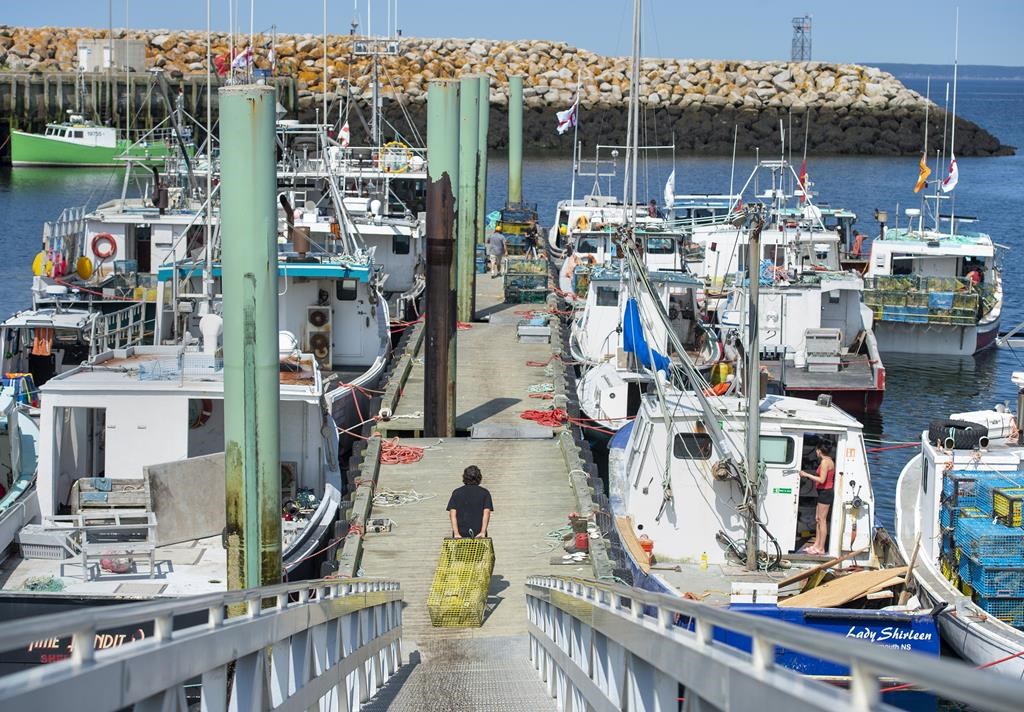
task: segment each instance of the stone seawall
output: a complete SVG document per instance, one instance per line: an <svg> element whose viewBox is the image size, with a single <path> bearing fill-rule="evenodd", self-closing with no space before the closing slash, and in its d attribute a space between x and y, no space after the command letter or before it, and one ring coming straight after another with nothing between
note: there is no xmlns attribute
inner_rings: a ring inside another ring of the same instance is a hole
<svg viewBox="0 0 1024 712"><path fill-rule="evenodd" d="M849 64L672 59L649 59L642 62L640 84L643 143L662 144L673 141L683 152L723 154L731 152L734 126L738 127L739 151L778 149L780 120L793 128L794 141L802 143L806 127L809 151L818 154L906 155L921 152L927 100L878 68ZM386 117L404 132L406 113L422 132L425 115L426 86L431 79L455 77L469 72L492 75L492 146L505 145L503 107L507 105L507 76L524 74L524 136L527 147L571 149L571 135L556 135L554 112L572 105L580 79L580 138L588 144L624 141L629 67L627 58L607 57L559 42L463 40L402 38L400 55L381 59L380 75ZM56 28L21 28L0 26L0 88L6 72L31 74L75 71L77 39L104 38L104 30ZM299 119L313 119L323 93L323 46L318 35L280 35L276 46L278 74L290 77L295 93L293 105ZM160 67L171 81L183 82L206 72L206 35L200 31L129 31L126 37L145 41L147 68ZM351 56L352 37L328 36L327 92L343 94L348 90L361 99L369 100L371 77L369 58ZM956 155L999 155L1014 151L975 123L957 118ZM934 151L946 114L933 103L929 106L929 133ZM257 39L256 67L269 68L269 35ZM214 55L226 54L230 42L227 34L213 34ZM361 139L361 123L353 121L354 140ZM123 31L115 30L115 39L125 38Z"/></svg>

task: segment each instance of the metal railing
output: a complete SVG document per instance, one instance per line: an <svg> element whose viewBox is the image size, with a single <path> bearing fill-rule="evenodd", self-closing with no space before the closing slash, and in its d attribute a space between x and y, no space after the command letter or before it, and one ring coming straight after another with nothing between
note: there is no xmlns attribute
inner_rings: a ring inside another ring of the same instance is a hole
<svg viewBox="0 0 1024 712"><path fill-rule="evenodd" d="M13 711L76 708L95 710L184 710L197 701L205 712L236 710L358 710L400 667L401 593L398 582L363 580L317 580L242 591L85 609L7 623L0 630L0 651L18 650L70 637L70 653L66 659L0 677L0 709ZM130 626L139 631L138 640L104 648L111 636L103 632ZM227 617L228 608L245 608L242 615Z"/></svg>
<svg viewBox="0 0 1024 712"><path fill-rule="evenodd" d="M894 678L979 710L1019 711L1024 690L1019 681L961 664L829 634L786 623L674 597L615 585L562 577L536 576L526 581L531 660L562 709L613 710L675 710L683 699L683 710L865 710L896 709L881 700L880 677ZM776 665L776 652L783 647L850 668L848 690ZM751 654L713 639L716 628L727 630L751 638Z"/></svg>
<svg viewBox="0 0 1024 712"><path fill-rule="evenodd" d="M136 345L140 345L145 341L146 324L144 303L137 303L107 314L99 314L92 320L92 328L89 338L92 356L111 350L125 348Z"/></svg>

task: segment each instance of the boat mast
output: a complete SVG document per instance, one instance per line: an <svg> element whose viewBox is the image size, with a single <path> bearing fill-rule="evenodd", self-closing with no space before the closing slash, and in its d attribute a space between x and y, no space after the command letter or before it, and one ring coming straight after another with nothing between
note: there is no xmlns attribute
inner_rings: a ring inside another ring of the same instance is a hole
<svg viewBox="0 0 1024 712"><path fill-rule="evenodd" d="M639 131L639 83L641 28L641 0L635 0L634 7L633 59L632 66L630 100L630 107L632 127L632 153L631 157L632 171L630 175L631 181L631 221L635 226L636 220L637 195L638 153Z"/></svg>
<svg viewBox="0 0 1024 712"><path fill-rule="evenodd" d="M205 251L204 291L208 313L212 313L215 290L213 282L213 238L212 215L213 206L212 185L213 159L212 132L212 75L213 67L211 13L211 6L212 0L207 0L207 35L206 42L207 64L206 121L206 204L204 253ZM177 280L176 273L173 279Z"/></svg>
<svg viewBox="0 0 1024 712"><path fill-rule="evenodd" d="M763 212L759 210L754 215L754 221L748 237L748 316L747 320L748 334L746 358L746 394L747 402L745 487L746 527L746 568L752 571L758 569L757 558L758 539L757 532L757 496L759 484L760 382L758 302L759 294L760 237L764 222Z"/></svg>
<svg viewBox="0 0 1024 712"><path fill-rule="evenodd" d="M956 162L955 152L956 110L958 65L959 14L958 6L956 10L955 30L954 53L953 80L953 91L950 140L950 148L951 166ZM955 233L955 194L950 196L950 236L952 237Z"/></svg>
<svg viewBox="0 0 1024 712"><path fill-rule="evenodd" d="M323 35L322 39L323 45L323 86L322 121L326 127L327 121L328 100L327 98L328 64L327 33L327 0L323 0Z"/></svg>

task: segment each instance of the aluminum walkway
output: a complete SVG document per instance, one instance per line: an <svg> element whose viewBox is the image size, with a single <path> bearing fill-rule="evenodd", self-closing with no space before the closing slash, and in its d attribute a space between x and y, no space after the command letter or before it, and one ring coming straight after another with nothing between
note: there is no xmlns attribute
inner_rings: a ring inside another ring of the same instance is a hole
<svg viewBox="0 0 1024 712"><path fill-rule="evenodd" d="M548 431L548 437L532 439L459 437L443 441L401 437L402 444L426 447L423 459L414 465L381 465L376 492L413 490L431 498L395 507L373 506L370 517L390 517L397 523L391 532L365 535L359 575L369 577L393 577L402 581L406 604L403 613L403 648L415 662L406 678L400 674L368 709L377 710L555 710L554 703L535 674L529 675L525 584L528 576L543 571L553 574L591 576L590 564L554 565L549 562L563 554L562 546L548 534L568 523L568 515L577 507L561 445ZM552 400L529 399L529 385L552 381L543 368L526 366L526 361L550 361L551 345L518 343L515 325L531 307L543 310L545 305L503 305L500 280L480 275L476 308L490 318L458 333L457 427L460 432L481 432L480 426L498 426L505 433L533 426L518 416L525 410L550 407ZM485 621L481 629L433 629L426 610L426 600L437 562L441 541L450 531L445 505L451 490L461 485L461 471L470 463L479 466L496 508L491 524L496 559ZM423 366L415 362L401 395L389 433L422 429Z"/></svg>

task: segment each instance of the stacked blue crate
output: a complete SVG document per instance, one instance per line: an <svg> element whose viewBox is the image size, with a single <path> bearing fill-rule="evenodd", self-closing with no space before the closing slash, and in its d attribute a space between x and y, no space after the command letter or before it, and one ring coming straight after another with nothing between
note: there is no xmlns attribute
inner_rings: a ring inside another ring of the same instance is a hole
<svg viewBox="0 0 1024 712"><path fill-rule="evenodd" d="M995 473L991 476L980 478L977 483L975 496L976 506L992 516L993 499L992 495L995 489L1020 487L1024 485L1024 476L1013 473Z"/></svg>

